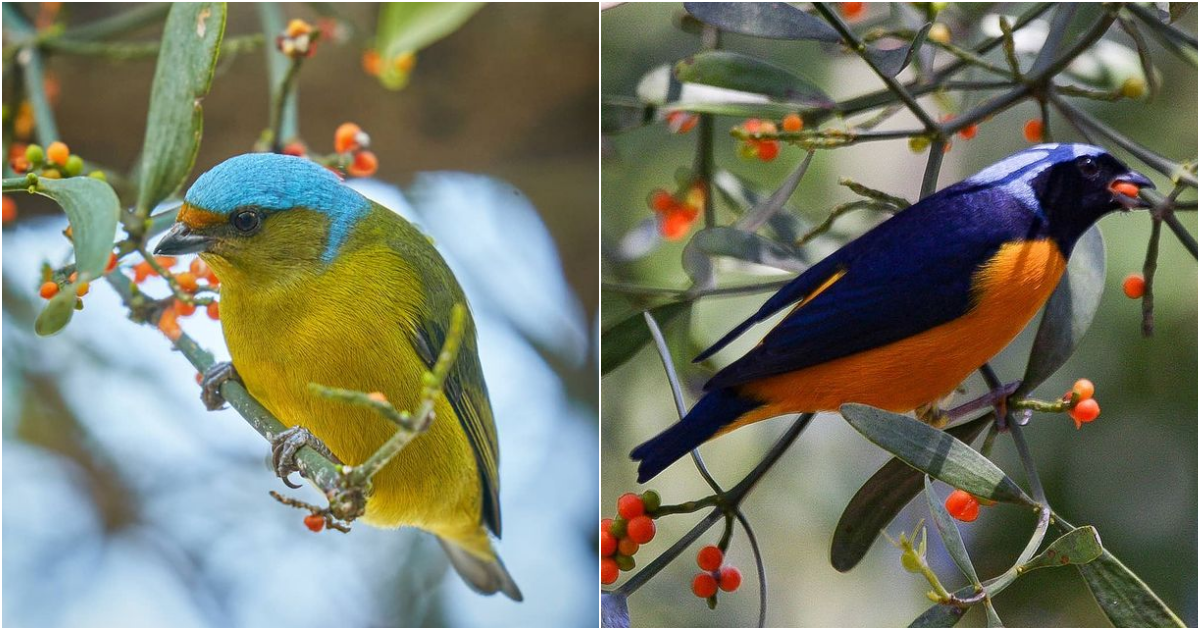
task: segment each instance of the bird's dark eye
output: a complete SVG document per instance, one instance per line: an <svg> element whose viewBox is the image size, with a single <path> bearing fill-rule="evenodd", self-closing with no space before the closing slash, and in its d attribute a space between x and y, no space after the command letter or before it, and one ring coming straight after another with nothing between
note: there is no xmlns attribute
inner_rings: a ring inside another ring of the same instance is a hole
<svg viewBox="0 0 1200 630"><path fill-rule="evenodd" d="M261 219L258 213L252 210L243 210L234 214L232 218L232 223L235 228L242 232L249 232L253 231L259 227Z"/></svg>
<svg viewBox="0 0 1200 630"><path fill-rule="evenodd" d="M1078 161L1078 167L1081 173L1086 177L1093 177L1099 173L1099 166L1093 158L1089 157L1085 157Z"/></svg>

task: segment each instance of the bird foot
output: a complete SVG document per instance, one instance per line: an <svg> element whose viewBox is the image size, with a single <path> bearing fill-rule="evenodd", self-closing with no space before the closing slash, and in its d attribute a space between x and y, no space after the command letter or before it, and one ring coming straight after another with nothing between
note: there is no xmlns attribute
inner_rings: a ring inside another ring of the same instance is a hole
<svg viewBox="0 0 1200 630"><path fill-rule="evenodd" d="M272 454L272 465L278 477L289 487L295 489L303 486L292 483L289 478L291 473L300 471L296 461L296 454L302 448L307 446L336 464L343 464L322 441L305 428L300 426L294 426L276 435L271 438Z"/></svg>
<svg viewBox="0 0 1200 630"><path fill-rule="evenodd" d="M951 420L951 416L934 403L923 405L914 410L916 417L921 421L935 428L940 429L944 428Z"/></svg>
<svg viewBox="0 0 1200 630"><path fill-rule="evenodd" d="M204 374L201 380L201 398L207 409L211 411L221 409L227 402L220 392L220 387L226 382L231 381L242 382L240 376L231 362L220 362L212 365Z"/></svg>

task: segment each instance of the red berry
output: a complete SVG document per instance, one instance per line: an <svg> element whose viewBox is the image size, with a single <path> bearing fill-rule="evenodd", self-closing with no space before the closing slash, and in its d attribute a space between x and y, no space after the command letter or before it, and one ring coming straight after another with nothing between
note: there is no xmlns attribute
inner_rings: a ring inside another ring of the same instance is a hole
<svg viewBox="0 0 1200 630"><path fill-rule="evenodd" d="M1125 295L1131 299L1138 299L1144 296L1146 283L1144 277L1138 273L1134 273L1127 276L1123 283L1123 290Z"/></svg>
<svg viewBox="0 0 1200 630"><path fill-rule="evenodd" d="M958 132L961 137L968 140L974 138L977 134L978 128L978 124L972 124L962 129Z"/></svg>
<svg viewBox="0 0 1200 630"><path fill-rule="evenodd" d="M704 547L698 552L697 559L697 563L700 568L706 571L714 571L718 570L723 562L723 552L716 546L709 545Z"/></svg>
<svg viewBox="0 0 1200 630"><path fill-rule="evenodd" d="M674 197L670 193L665 190L660 188L652 191L649 197L648 202L649 207L654 211L662 213L669 212L676 204Z"/></svg>
<svg viewBox="0 0 1200 630"><path fill-rule="evenodd" d="M618 498L617 507L619 515L627 520L632 520L633 518L644 514L644 505L640 496L632 493L627 493Z"/></svg>
<svg viewBox="0 0 1200 630"><path fill-rule="evenodd" d="M1029 142L1041 142L1044 137L1044 129L1043 122L1038 119L1029 119L1024 125L1023 131L1025 139Z"/></svg>
<svg viewBox="0 0 1200 630"><path fill-rule="evenodd" d="M659 225L661 234L669 241L677 241L684 237L689 231L693 221L686 212L671 212L661 219Z"/></svg>
<svg viewBox="0 0 1200 630"><path fill-rule="evenodd" d="M717 581L711 573L698 573L693 579L692 586L692 590L695 595L700 598L706 599L715 595L717 591L718 587Z"/></svg>
<svg viewBox="0 0 1200 630"><path fill-rule="evenodd" d="M208 317L213 320L220 320L219 311L219 307L218 302L215 301L208 304L206 308L206 312Z"/></svg>
<svg viewBox="0 0 1200 630"><path fill-rule="evenodd" d="M742 576L739 570L732 566L725 566L720 569L718 582L721 590L728 592L736 591L740 587L742 580Z"/></svg>
<svg viewBox="0 0 1200 630"><path fill-rule="evenodd" d="M600 534L600 545L601 555L604 557L612 556L616 551L618 547L618 541L605 527Z"/></svg>
<svg viewBox="0 0 1200 630"><path fill-rule="evenodd" d="M352 163L348 166L346 170L349 175L356 177L367 177L372 175L377 171L378 165L378 160L373 152L367 150L363 150L356 153Z"/></svg>
<svg viewBox="0 0 1200 630"><path fill-rule="evenodd" d="M757 148L758 150L758 158L764 162L768 162L773 160L779 155L780 149L780 142L772 140L759 141Z"/></svg>
<svg viewBox="0 0 1200 630"><path fill-rule="evenodd" d="M1110 187L1111 192L1133 198L1137 198L1140 193L1140 189L1137 185L1130 182L1114 182Z"/></svg>
<svg viewBox="0 0 1200 630"><path fill-rule="evenodd" d="M1075 422L1077 429L1081 428L1081 424L1093 422L1100 414L1100 406L1093 397L1088 399L1079 401L1068 413Z"/></svg>
<svg viewBox="0 0 1200 630"><path fill-rule="evenodd" d="M620 570L615 560L611 558L601 558L600 567L601 583L606 585L614 583L618 578Z"/></svg>
<svg viewBox="0 0 1200 630"><path fill-rule="evenodd" d="M105 269L105 273L109 273L115 269L118 263L118 260L116 254L110 252L110 256L107 264Z"/></svg>
<svg viewBox="0 0 1200 630"><path fill-rule="evenodd" d="M980 504L978 500L972 495L962 490L956 489L949 496L945 502L945 507L948 513L953 517L964 522L973 522L978 517Z"/></svg>
<svg viewBox="0 0 1200 630"><path fill-rule="evenodd" d="M665 119L669 130L673 133L680 134L684 134L689 132L696 126L699 121L699 116L688 112L678 111L672 111L667 114Z"/></svg>
<svg viewBox="0 0 1200 630"><path fill-rule="evenodd" d="M847 20L855 21L861 18L865 8L865 2L844 2L840 4L840 11Z"/></svg>
<svg viewBox="0 0 1200 630"><path fill-rule="evenodd" d="M344 153L359 148L360 144L360 135L362 131L358 125L351 122L341 124L336 130L334 142L335 153Z"/></svg>
<svg viewBox="0 0 1200 630"><path fill-rule="evenodd" d="M299 157L304 157L306 154L306 149L303 143L296 141L294 141L289 143L282 148L281 154Z"/></svg>
<svg viewBox="0 0 1200 630"><path fill-rule="evenodd" d="M319 532L324 528L325 522L325 517L315 514L309 514L304 519L304 523L307 528L314 532Z"/></svg>
<svg viewBox="0 0 1200 630"><path fill-rule="evenodd" d="M617 548L618 553L625 556L631 556L635 555L639 548L639 544L635 542L630 538L626 537L627 538L622 538L618 541Z"/></svg>
<svg viewBox="0 0 1200 630"><path fill-rule="evenodd" d="M654 538L656 531L656 527L652 519L648 516L644 515L640 515L628 521L626 529L628 537L640 545L648 543Z"/></svg>

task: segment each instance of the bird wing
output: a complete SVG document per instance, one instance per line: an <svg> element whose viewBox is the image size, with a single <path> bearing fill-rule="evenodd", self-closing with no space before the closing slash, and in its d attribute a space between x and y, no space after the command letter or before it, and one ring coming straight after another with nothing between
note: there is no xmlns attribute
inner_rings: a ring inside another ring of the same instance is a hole
<svg viewBox="0 0 1200 630"><path fill-rule="evenodd" d="M793 310L751 351L716 374L704 387L709 390L740 385L748 382L809 367L899 341L962 316L973 306L973 274L990 260L1004 243L1033 235L1038 219L1016 200L998 191L974 191L967 195L954 186L904 210L810 268L774 295L759 311L700 357L705 358L753 325L794 304Z"/></svg>

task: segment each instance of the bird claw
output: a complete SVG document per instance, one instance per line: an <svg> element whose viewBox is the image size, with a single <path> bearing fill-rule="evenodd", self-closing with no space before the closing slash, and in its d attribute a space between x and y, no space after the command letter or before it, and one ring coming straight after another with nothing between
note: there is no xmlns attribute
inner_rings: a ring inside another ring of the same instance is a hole
<svg viewBox="0 0 1200 630"><path fill-rule="evenodd" d="M231 362L220 362L212 365L204 374L201 380L201 398L207 409L211 411L221 409L227 402L220 392L220 388L225 382L232 381L241 382L241 378L236 369Z"/></svg>
<svg viewBox="0 0 1200 630"><path fill-rule="evenodd" d="M299 468L296 462L296 455L301 448L309 447L336 464L342 463L329 449L322 441L305 428L300 426L294 426L276 435L271 439L272 453L272 467L279 478L290 488L297 489L303 485L291 483L290 476L293 472L299 472Z"/></svg>
<svg viewBox="0 0 1200 630"><path fill-rule="evenodd" d="M944 428L952 418L948 413L941 409L939 405L935 403L931 403L917 408L915 414L919 420L935 428L940 429Z"/></svg>

